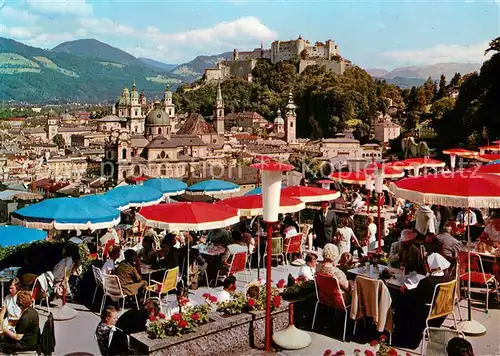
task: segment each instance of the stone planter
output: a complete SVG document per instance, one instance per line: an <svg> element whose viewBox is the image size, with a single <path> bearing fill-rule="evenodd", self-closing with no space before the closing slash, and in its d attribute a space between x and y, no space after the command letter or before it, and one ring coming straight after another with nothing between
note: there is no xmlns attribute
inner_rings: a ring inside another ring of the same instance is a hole
<svg viewBox="0 0 500 356"><path fill-rule="evenodd" d="M162 339L151 339L143 332L131 335L130 340L131 347L136 355L154 355L191 356L195 355L212 356L221 355L222 352L227 355L236 354L251 348L264 348L265 326L265 311L253 311L228 317L224 317L217 313L209 315L213 321L201 326L194 332L180 336L172 336ZM282 301L282 306L272 313L272 321L273 331L280 331L288 325L288 303Z"/></svg>

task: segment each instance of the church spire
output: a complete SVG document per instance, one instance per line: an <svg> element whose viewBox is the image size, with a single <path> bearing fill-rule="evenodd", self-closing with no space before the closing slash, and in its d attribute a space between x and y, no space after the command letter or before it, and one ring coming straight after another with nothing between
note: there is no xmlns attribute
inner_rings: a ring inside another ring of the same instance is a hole
<svg viewBox="0 0 500 356"><path fill-rule="evenodd" d="M218 103L223 101L222 96L220 83L220 79L218 82L217 94L216 99L217 103Z"/></svg>
<svg viewBox="0 0 500 356"><path fill-rule="evenodd" d="M220 81L218 81L218 85L215 105L214 110L215 127L218 134L220 135L224 135L224 104L221 90Z"/></svg>

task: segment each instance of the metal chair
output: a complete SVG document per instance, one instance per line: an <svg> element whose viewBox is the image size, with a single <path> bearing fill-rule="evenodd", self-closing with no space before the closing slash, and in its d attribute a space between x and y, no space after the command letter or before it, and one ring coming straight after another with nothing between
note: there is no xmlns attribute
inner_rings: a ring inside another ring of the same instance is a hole
<svg viewBox="0 0 500 356"><path fill-rule="evenodd" d="M164 277L162 282L154 281L156 280L151 280L151 284L146 288L146 298L148 298L151 293L158 293L158 298L160 302L160 309L162 305L162 295L168 295L169 292L177 289L178 277L179 273L179 269L180 268L176 267L165 271ZM168 305L168 299L167 301L167 307Z"/></svg>
<svg viewBox="0 0 500 356"><path fill-rule="evenodd" d="M235 275L236 273L243 272L245 275L246 282L249 283L248 281L248 277L246 271L246 266L247 256L246 252L239 252L232 255L231 263L229 268L228 275ZM216 285L219 279L220 269L217 273L216 281Z"/></svg>
<svg viewBox="0 0 500 356"><path fill-rule="evenodd" d="M114 300L118 300L123 299L122 305L122 309L124 309L126 296L123 292L118 276L114 275L111 275L103 273L103 296L101 304L100 314L104 308L105 302L107 296ZM134 295L137 308L139 311L139 305L137 295Z"/></svg>
<svg viewBox="0 0 500 356"><path fill-rule="evenodd" d="M96 286L92 301L92 305L94 303L98 288L104 289L103 288L103 279L101 270L95 266L92 266L92 269L96 285Z"/></svg>
<svg viewBox="0 0 500 356"><path fill-rule="evenodd" d="M344 300L340 286L337 278L320 274L316 274L315 279L315 285L317 301L315 306L313 320L311 329L314 330L314 327L318 305L322 304L335 309L342 309L345 313L343 332L343 336L342 341L345 341L345 337L347 324L348 313L348 309L351 305L346 305Z"/></svg>
<svg viewBox="0 0 500 356"><path fill-rule="evenodd" d="M291 255L295 253L300 254L302 250L301 245L302 247L302 243L303 235L300 233L297 234L289 237L285 237L283 244L284 255L285 263L289 264L290 260L288 262L287 255L293 256Z"/></svg>
<svg viewBox="0 0 500 356"><path fill-rule="evenodd" d="M49 296L49 292L50 291L42 289L44 285L48 285L49 283L46 276L47 271L46 273L40 275L36 278L32 288L31 295L34 302L34 306L36 306L36 301L38 296L41 295L40 303L40 307L42 307L42 301L45 300L47 305L47 311L49 315L50 313ZM44 283L41 282L44 280Z"/></svg>
<svg viewBox="0 0 500 356"><path fill-rule="evenodd" d="M272 251L271 258L281 256L283 261L284 264L285 262L285 257L283 251L283 238L281 237L273 237L272 240ZM264 264L266 259L267 253L267 245L269 242L268 240L266 243L266 248L262 260L263 266Z"/></svg>
<svg viewBox="0 0 500 356"><path fill-rule="evenodd" d="M446 349L449 341L453 338L458 337L465 338L464 334L456 330L441 328L429 327L425 329L424 334L426 331L428 338L425 354L427 356L439 356L446 355L447 351ZM422 350L423 346L424 341L422 341Z"/></svg>

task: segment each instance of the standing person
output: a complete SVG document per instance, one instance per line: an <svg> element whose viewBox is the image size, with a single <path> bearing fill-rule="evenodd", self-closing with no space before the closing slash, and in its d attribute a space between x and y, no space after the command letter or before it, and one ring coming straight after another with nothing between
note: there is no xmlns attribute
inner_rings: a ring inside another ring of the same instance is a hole
<svg viewBox="0 0 500 356"><path fill-rule="evenodd" d="M123 292L126 296L130 296L137 295L140 289L147 286L147 282L143 280L137 269L137 255L136 251L132 249L125 250L125 260L121 262L115 271L115 275L119 278L121 286Z"/></svg>
<svg viewBox="0 0 500 356"><path fill-rule="evenodd" d="M109 355L108 351L108 347L110 343L110 332L114 327L117 321L118 317L118 312L114 306L109 306L101 312L101 320L96 329L95 334L101 355L105 356Z"/></svg>
<svg viewBox="0 0 500 356"><path fill-rule="evenodd" d="M330 205L328 201L323 201L322 203L321 210L316 214L313 225L313 229L316 236L313 242L313 245L318 248L323 248L327 243L331 243L336 232L337 228L337 221L336 214L328 208Z"/></svg>
<svg viewBox="0 0 500 356"><path fill-rule="evenodd" d="M17 304L21 310L21 317L17 323L14 331L9 327L4 325L3 328L4 337L0 343L0 351L7 354L18 353L28 351L37 351L38 341L40 332L39 325L39 317L37 311L32 306L32 297L30 292L26 291L20 291L17 296Z"/></svg>
<svg viewBox="0 0 500 356"><path fill-rule="evenodd" d="M477 218L476 213L469 208L465 208L465 209L460 211L457 216L456 220L457 224L458 224L465 227L468 226L472 226L477 225L478 222Z"/></svg>
<svg viewBox="0 0 500 356"><path fill-rule="evenodd" d="M359 247L359 243L352 229L348 225L350 224L346 218L341 218L340 228L337 229L338 235L337 235L339 240L335 242L339 248L340 254L346 253L351 253L351 240L354 246Z"/></svg>

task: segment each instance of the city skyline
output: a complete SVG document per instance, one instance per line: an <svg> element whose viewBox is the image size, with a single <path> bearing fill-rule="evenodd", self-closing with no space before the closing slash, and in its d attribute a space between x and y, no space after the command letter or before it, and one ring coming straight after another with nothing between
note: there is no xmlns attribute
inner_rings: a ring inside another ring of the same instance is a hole
<svg viewBox="0 0 500 356"><path fill-rule="evenodd" d="M316 2L312 1L292 2L274 1L266 2L247 0L138 2L126 1L53 0L49 1L35 0L13 1L0 1L0 36L11 38L33 46L51 48L62 42L83 38L94 38L124 50L134 55L177 64L189 61L199 55L212 55L238 48L242 50L254 49L262 43L269 48L271 41L295 39L300 35L312 42L333 39L339 46L339 51L342 56L365 68L381 68L390 69L398 66L425 65L446 62L482 62L487 58L483 54L488 42L499 35L499 4L494 1L443 1L436 3L417 1L384 1Z"/></svg>

